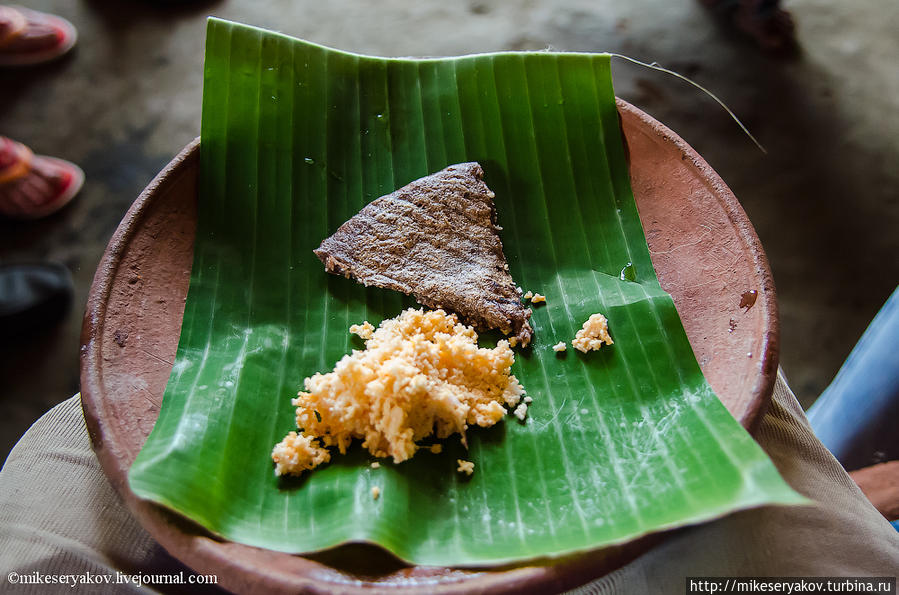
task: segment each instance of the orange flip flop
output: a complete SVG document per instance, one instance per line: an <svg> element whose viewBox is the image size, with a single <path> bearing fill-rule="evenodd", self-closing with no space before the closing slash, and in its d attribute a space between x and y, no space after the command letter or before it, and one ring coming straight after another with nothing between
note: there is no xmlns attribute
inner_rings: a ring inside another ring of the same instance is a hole
<svg viewBox="0 0 899 595"><path fill-rule="evenodd" d="M0 216L19 219L35 219L49 215L59 210L73 199L80 190L84 181L84 173L77 165L61 159L43 156L35 156L28 147L5 137L0 137Z"/></svg>
<svg viewBox="0 0 899 595"><path fill-rule="evenodd" d="M77 40L77 32L72 23L58 16L31 10L16 6L0 5L0 66L22 66L38 64L55 59L71 50Z"/></svg>

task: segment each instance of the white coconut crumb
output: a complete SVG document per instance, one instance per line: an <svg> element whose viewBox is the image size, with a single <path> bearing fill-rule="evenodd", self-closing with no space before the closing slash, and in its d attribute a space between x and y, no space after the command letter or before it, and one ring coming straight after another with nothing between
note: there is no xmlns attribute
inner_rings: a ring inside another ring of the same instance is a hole
<svg viewBox="0 0 899 595"><path fill-rule="evenodd" d="M558 352L564 352L567 350L567 346L565 342L564 341L560 341L560 342L552 346L553 351Z"/></svg>
<svg viewBox="0 0 899 595"><path fill-rule="evenodd" d="M591 350L597 350L601 348L603 344L608 345L612 345L613 341L608 331L608 323L606 317L599 313L595 313L584 323L582 329L576 333L576 338L572 341L572 345L581 352L586 353Z"/></svg>
<svg viewBox="0 0 899 595"><path fill-rule="evenodd" d="M546 301L546 297L541 294L537 293L534 293L532 298L531 299L531 303L545 303Z"/></svg>
<svg viewBox="0 0 899 595"><path fill-rule="evenodd" d="M380 468L380 463L376 461L371 463L371 467L372 469L376 469Z"/></svg>
<svg viewBox="0 0 899 595"><path fill-rule="evenodd" d="M364 340L367 340L371 338L375 330L374 326L367 321L365 321L360 325L355 324L350 326L349 332L357 335Z"/></svg>
<svg viewBox="0 0 899 595"><path fill-rule="evenodd" d="M378 486L373 486L371 489L371 494L373 499L376 500L379 498L381 490Z"/></svg>
<svg viewBox="0 0 899 595"><path fill-rule="evenodd" d="M523 296L524 299L529 300L533 298L534 294L529 290Z"/></svg>
<svg viewBox="0 0 899 595"><path fill-rule="evenodd" d="M470 477L473 473L474 469L474 463L470 461L459 459L457 459L458 469L457 467L457 472L466 474Z"/></svg>
<svg viewBox="0 0 899 595"><path fill-rule="evenodd" d="M523 289L519 286L517 287L516 288L516 292L520 295L524 294L523 293Z"/></svg>
<svg viewBox="0 0 899 595"><path fill-rule="evenodd" d="M523 400L525 404L529 404L533 402L533 399L529 396L525 396Z"/></svg>
<svg viewBox="0 0 899 595"><path fill-rule="evenodd" d="M519 420L524 421L527 415L528 405L524 403L520 403L513 412L513 415L519 419Z"/></svg>

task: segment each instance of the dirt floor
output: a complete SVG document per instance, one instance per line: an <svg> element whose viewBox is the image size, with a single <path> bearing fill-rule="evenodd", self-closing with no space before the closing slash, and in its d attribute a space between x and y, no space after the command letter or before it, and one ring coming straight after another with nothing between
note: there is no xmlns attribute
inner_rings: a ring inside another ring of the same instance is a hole
<svg viewBox="0 0 899 595"><path fill-rule="evenodd" d="M38 0L22 4L64 15L78 27L81 38L74 54L57 63L26 70L0 71L0 133L26 143L36 151L79 162L88 176L82 193L70 207L48 219L26 224L0 221L0 262L50 258L67 264L76 279L76 302L67 319L55 330L37 333L24 343L0 346L0 462L27 427L46 410L79 390L79 331L88 288L103 250L126 209L156 172L199 132L205 17L210 14L274 29L342 49L386 56L451 55L509 49L541 49L618 52L678 70L713 90L734 109L769 151L762 155L715 103L681 81L622 62L613 63L616 92L674 129L705 157L736 193L755 226L770 260L776 282L782 322L782 366L803 404L809 405L832 378L867 324L899 281L899 80L895 59L899 52L899 3L878 1L795 0L783 3L795 15L801 49L793 58L768 56L716 19L695 0L580 0L541 2L528 0L408 1L394 0L159 2L131 0Z"/></svg>

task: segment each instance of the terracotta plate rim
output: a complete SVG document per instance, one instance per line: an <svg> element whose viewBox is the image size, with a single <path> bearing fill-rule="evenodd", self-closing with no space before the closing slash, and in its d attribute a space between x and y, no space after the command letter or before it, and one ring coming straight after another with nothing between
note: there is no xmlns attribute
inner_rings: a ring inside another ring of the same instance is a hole
<svg viewBox="0 0 899 595"><path fill-rule="evenodd" d="M763 326L767 329L763 337L759 356L760 372L751 394L748 407L737 420L753 435L770 403L777 376L779 361L779 343L780 325L774 280L766 255L756 232L738 199L715 170L691 146L672 130L645 112L620 98L616 98L618 110L639 119L646 128L680 151L683 159L699 172L726 213L741 239L745 242L761 286L755 306L766 314Z"/></svg>

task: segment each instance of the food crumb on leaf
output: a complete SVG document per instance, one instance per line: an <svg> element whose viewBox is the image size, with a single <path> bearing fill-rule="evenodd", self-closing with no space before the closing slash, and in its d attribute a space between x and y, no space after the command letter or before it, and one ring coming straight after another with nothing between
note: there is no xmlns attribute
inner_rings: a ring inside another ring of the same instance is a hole
<svg viewBox="0 0 899 595"><path fill-rule="evenodd" d="M608 330L608 322L605 316L599 313L595 313L584 323L582 329L576 332L576 338L572 341L572 345L581 352L586 353L591 350L597 350L601 348L603 344L612 346L613 342Z"/></svg>
<svg viewBox="0 0 899 595"><path fill-rule="evenodd" d="M458 469L457 467L457 472L466 474L470 477L473 473L474 469L474 462L461 459L457 459Z"/></svg>

